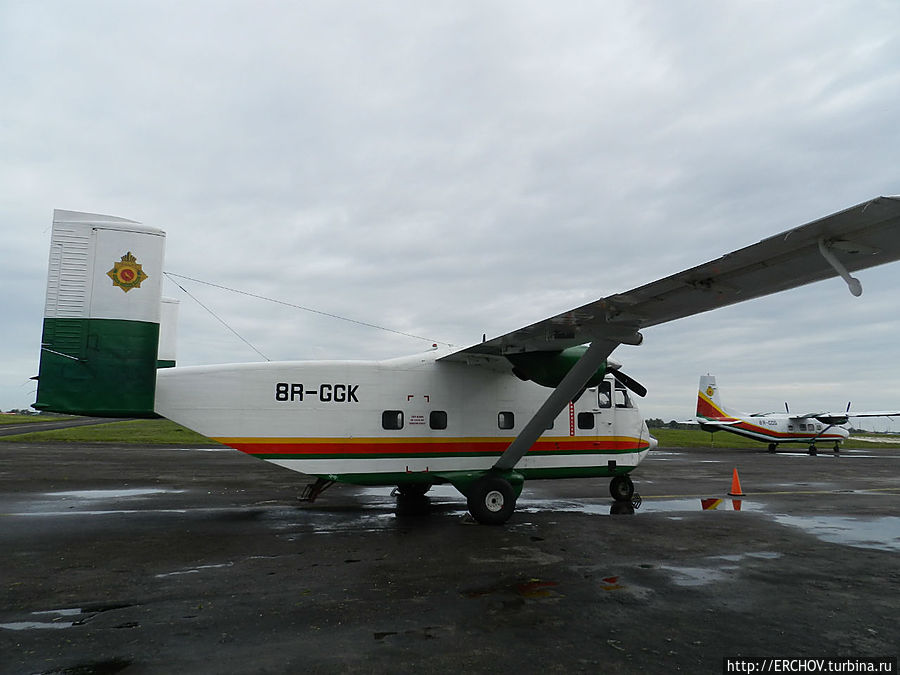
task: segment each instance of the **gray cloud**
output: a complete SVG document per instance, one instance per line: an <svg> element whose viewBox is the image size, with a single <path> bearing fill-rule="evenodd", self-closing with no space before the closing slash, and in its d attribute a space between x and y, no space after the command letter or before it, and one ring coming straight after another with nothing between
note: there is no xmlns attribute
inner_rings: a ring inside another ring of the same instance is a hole
<svg viewBox="0 0 900 675"><path fill-rule="evenodd" d="M168 230L168 270L462 346L610 293L625 290L871 197L897 192L899 41L895 36L900 10L894 3L656 3L388 2L124 3L7 2L0 11L0 174L3 223L4 363L0 409L30 404L20 385L35 372L51 208L113 213ZM699 371L716 370L737 405L780 408L783 387L796 387L797 399L834 408L851 388L880 408L898 404L893 297L900 271L888 268L864 275L865 296L854 301L836 281L650 330L644 347L616 352L631 373L651 386L644 413L669 418L690 415ZM427 343L184 283L270 358L385 357L417 350ZM258 356L167 281L167 293L182 298L180 358L184 364L254 359Z"/></svg>

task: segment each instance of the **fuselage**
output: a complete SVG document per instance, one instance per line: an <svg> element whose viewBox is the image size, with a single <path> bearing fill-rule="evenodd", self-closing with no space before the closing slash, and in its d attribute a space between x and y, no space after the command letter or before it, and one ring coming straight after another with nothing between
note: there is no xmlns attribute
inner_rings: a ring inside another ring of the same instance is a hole
<svg viewBox="0 0 900 675"><path fill-rule="evenodd" d="M814 418L799 418L780 413L739 416L726 415L709 419L714 424L702 425L712 430L715 422L724 423L715 426L715 430L724 430L756 440L772 443L812 443L820 441L843 441L849 437L849 431L844 427L825 424Z"/></svg>
<svg viewBox="0 0 900 675"><path fill-rule="evenodd" d="M155 410L161 415L231 447L290 469L334 480L364 484L392 484L441 480L441 473L488 470L548 396L549 389L517 378L506 369L437 360L438 351L385 361L276 362L163 369L158 372ZM515 468L526 478L551 478L621 475L635 468L656 443L628 394L609 377L568 405Z"/></svg>

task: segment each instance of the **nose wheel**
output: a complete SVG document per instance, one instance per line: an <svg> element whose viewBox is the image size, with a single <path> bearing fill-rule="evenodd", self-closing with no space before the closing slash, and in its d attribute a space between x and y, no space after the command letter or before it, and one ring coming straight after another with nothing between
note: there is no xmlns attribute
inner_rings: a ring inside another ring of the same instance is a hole
<svg viewBox="0 0 900 675"><path fill-rule="evenodd" d="M616 502L630 502L634 494L634 484L628 475L618 475L613 478L610 483L610 494Z"/></svg>

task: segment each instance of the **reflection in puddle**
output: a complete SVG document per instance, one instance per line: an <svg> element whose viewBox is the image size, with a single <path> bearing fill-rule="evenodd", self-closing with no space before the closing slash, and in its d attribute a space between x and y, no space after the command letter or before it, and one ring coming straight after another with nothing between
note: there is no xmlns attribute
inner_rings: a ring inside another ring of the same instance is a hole
<svg viewBox="0 0 900 675"><path fill-rule="evenodd" d="M644 498L641 510L643 512L690 512L716 510L721 511L760 511L764 509L761 504L743 499L734 499L730 498L724 499L712 498L708 499L694 498L658 499Z"/></svg>
<svg viewBox="0 0 900 675"><path fill-rule="evenodd" d="M900 551L900 517L888 516L872 518L837 516L798 516L781 514L775 516L776 522L802 529L824 541L864 548L869 548L892 552Z"/></svg>

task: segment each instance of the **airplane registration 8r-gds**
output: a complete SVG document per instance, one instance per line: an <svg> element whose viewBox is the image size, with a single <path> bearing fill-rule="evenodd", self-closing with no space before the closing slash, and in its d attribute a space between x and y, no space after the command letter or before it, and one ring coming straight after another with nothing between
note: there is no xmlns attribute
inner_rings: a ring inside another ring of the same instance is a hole
<svg viewBox="0 0 900 675"><path fill-rule="evenodd" d="M436 349L425 354L380 361L272 362L174 368L170 306L161 296L165 232L117 217L57 210L54 214L36 408L44 411L112 417L166 417L219 442L278 465L316 477L316 491L335 480L361 485L391 485L408 495L422 494L435 484L453 484L466 498L469 511L480 523L499 524L509 519L526 478L608 477L614 500L629 502L635 491L629 475L656 445L628 391L642 396L647 392L608 357L619 344L640 345L644 328L840 275L855 296L863 291L851 272L900 259L900 197L880 197L769 238L693 268L634 289L603 298L463 349Z"/></svg>
<svg viewBox="0 0 900 675"><path fill-rule="evenodd" d="M769 452L775 453L779 444L800 443L808 445L808 454L817 455L817 443L833 442L833 451L838 454L841 442L849 438L850 432L845 426L851 418L900 416L900 410L856 411L851 413L849 403L846 410L834 412L822 410L800 414L791 414L785 402L786 413L744 413L725 407L715 376L707 374L700 377L695 421L703 430L713 432L724 430L740 436L767 443Z"/></svg>

